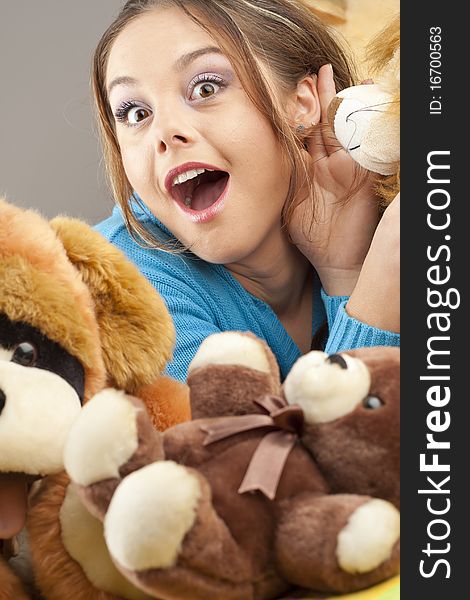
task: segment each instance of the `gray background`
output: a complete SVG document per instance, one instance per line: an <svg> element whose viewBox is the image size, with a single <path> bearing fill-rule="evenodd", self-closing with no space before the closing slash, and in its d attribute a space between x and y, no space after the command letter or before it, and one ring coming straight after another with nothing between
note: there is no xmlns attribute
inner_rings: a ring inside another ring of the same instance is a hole
<svg viewBox="0 0 470 600"><path fill-rule="evenodd" d="M80 217L93 224L110 213L113 204L101 163L101 151L92 115L90 79L91 56L99 38L123 4L122 0L0 0L0 192L17 205L36 208L50 218L60 213Z"/></svg>

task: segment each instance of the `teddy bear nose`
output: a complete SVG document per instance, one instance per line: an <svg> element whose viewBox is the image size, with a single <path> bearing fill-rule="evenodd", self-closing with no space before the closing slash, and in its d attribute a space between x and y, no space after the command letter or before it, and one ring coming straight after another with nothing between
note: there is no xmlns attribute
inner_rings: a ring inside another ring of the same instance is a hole
<svg viewBox="0 0 470 600"><path fill-rule="evenodd" d="M6 396L4 392L0 388L0 414L1 414L6 403Z"/></svg>

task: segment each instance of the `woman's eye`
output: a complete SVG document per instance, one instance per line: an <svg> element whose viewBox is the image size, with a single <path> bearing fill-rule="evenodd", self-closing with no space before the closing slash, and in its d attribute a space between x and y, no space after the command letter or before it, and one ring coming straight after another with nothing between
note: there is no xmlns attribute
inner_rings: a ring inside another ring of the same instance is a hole
<svg viewBox="0 0 470 600"><path fill-rule="evenodd" d="M221 88L225 87L224 80L219 76L211 74L201 74L192 81L190 85L190 100L206 99L214 95L219 92Z"/></svg>
<svg viewBox="0 0 470 600"><path fill-rule="evenodd" d="M134 126L139 124L150 116L150 111L142 106L139 106L132 102L125 102L119 106L115 112L115 116L116 120L125 124L129 126Z"/></svg>
<svg viewBox="0 0 470 600"><path fill-rule="evenodd" d="M218 91L219 87L218 84L206 82L208 83L199 84L195 86L192 96L194 95L201 98L206 98L213 95Z"/></svg>
<svg viewBox="0 0 470 600"><path fill-rule="evenodd" d="M13 355L11 361L20 365L30 367L35 365L37 361L38 357L38 353L37 349L35 345L29 342L24 342L17 345L13 350Z"/></svg>
<svg viewBox="0 0 470 600"><path fill-rule="evenodd" d="M146 109L138 107L136 107L128 111L127 119L130 125L131 124L137 124L149 117L149 113Z"/></svg>

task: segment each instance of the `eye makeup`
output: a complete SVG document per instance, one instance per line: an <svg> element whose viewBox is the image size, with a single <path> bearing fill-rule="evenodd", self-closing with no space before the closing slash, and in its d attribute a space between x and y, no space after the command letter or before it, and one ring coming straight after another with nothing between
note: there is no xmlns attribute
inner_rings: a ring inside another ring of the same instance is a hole
<svg viewBox="0 0 470 600"><path fill-rule="evenodd" d="M148 110L142 107L134 100L126 100L119 104L117 108L115 109L114 114L115 118L118 122L127 123L129 113L132 109L137 108L141 108L142 112ZM130 123L127 124L131 125Z"/></svg>

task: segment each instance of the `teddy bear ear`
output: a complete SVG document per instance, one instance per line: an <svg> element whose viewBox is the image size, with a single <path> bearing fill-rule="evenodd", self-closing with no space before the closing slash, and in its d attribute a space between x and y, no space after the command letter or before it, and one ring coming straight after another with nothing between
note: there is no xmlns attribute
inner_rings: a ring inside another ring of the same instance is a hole
<svg viewBox="0 0 470 600"><path fill-rule="evenodd" d="M279 395L281 391L279 367L272 352L266 343L249 332L229 331L213 334L204 340L189 367L187 380L190 390L192 416L194 419L221 416L250 414L256 411L255 400L266 395Z"/></svg>
<svg viewBox="0 0 470 600"><path fill-rule="evenodd" d="M82 221L65 217L57 217L49 223L62 243L70 261L79 272L93 299L99 328L104 360L108 378L108 384L133 394L139 387L152 383L171 358L175 337L174 327L164 301L152 286L130 261L104 238Z"/></svg>

